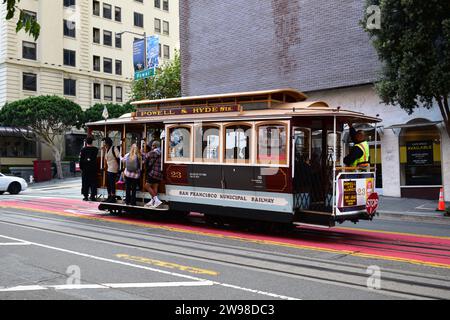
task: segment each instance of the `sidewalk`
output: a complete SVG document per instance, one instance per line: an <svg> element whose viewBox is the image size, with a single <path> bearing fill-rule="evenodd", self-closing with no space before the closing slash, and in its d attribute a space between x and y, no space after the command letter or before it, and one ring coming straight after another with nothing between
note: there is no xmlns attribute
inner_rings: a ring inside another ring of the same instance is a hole
<svg viewBox="0 0 450 320"><path fill-rule="evenodd" d="M430 200L406 198L398 198L394 197L380 196L378 211L381 217L393 217L402 219L405 218L415 218L416 220L431 221L429 222L444 221L450 224L450 217L444 215L444 212L436 211L438 204L438 200ZM447 201L446 207L450 207L450 205Z"/></svg>
<svg viewBox="0 0 450 320"><path fill-rule="evenodd" d="M49 187L63 186L67 185L68 186L76 184L80 184L81 186L81 177L67 177L63 179L53 179L48 181L40 182L36 182L32 183L32 184L28 183L28 188L31 189L37 189Z"/></svg>

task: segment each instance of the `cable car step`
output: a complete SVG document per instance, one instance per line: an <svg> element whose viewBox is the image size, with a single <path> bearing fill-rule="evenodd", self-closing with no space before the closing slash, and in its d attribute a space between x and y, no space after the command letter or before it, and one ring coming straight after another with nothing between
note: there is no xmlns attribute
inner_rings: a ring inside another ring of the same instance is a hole
<svg viewBox="0 0 450 320"><path fill-rule="evenodd" d="M126 211L127 209L135 211L138 209L140 210L157 211L169 211L169 208L170 209L168 204L163 204L157 207L148 207L141 205L143 206L135 206L127 205L123 203L100 203L98 209L103 211L112 209L116 210L121 209Z"/></svg>

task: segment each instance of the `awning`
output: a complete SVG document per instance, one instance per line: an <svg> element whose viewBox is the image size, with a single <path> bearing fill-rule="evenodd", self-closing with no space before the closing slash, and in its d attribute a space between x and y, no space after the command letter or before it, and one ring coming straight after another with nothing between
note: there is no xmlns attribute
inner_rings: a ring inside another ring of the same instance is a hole
<svg viewBox="0 0 450 320"><path fill-rule="evenodd" d="M0 137L23 137L23 134L27 134L28 132L28 136L31 136L32 134L33 133L24 129L16 129L9 127L0 127Z"/></svg>
<svg viewBox="0 0 450 320"><path fill-rule="evenodd" d="M413 123L397 124L386 127L385 129L394 129L411 128L422 127L433 126L438 124L442 122L442 120L440 121L427 121L425 122Z"/></svg>

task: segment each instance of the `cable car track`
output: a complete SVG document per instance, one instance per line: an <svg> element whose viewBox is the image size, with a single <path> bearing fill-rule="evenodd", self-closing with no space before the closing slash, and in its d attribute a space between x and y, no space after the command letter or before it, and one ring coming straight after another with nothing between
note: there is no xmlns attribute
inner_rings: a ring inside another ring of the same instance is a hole
<svg viewBox="0 0 450 320"><path fill-rule="evenodd" d="M324 244L334 244L356 246L362 249L372 249L387 252L392 252L410 254L417 254L431 258L450 258L450 245L438 244L433 244L422 242L416 242L401 240L371 240L369 235L357 235L332 230L321 230L298 227L287 233L279 234L275 234L280 241L294 240L311 241L318 241ZM204 227L207 225L205 220L197 217L190 217L186 220L174 219L174 217L164 217L168 213L150 215L146 214L134 215L123 213L117 219L130 217L137 221L146 222L150 221L155 222L170 223L174 221L181 226ZM71 209L84 211L75 205L59 204L50 202L47 200L20 200L25 204L33 204L44 205L50 209L66 211ZM207 226L220 230L243 232L249 234L267 234L267 232L249 229L241 224L237 225ZM83 210L95 210L87 208ZM104 214L107 217L112 216Z"/></svg>
<svg viewBox="0 0 450 320"><path fill-rule="evenodd" d="M166 254L181 256L185 258L199 259L204 261L220 263L238 267L246 267L256 270L280 273L280 274L324 281L335 284L348 285L364 289L367 276L364 272L366 266L356 264L295 255L269 251L261 249L245 248L241 246L228 245L188 239L182 239L165 235L152 235L134 230L129 235L129 230L111 227L102 226L102 237L83 235L78 232L68 232L45 227L34 226L24 223L2 220L0 222L59 234L67 236L79 237L102 242L153 251ZM425 276L400 270L388 269L383 269L383 281L387 281L397 284L388 289L382 289L379 293L391 293L404 295L417 298L441 299L441 296L434 294L425 294L422 290L443 290L450 293L450 286L448 278L437 276L433 277L426 275ZM84 232L92 232L91 228L96 228L100 226L76 221L69 221L69 227ZM31 218L38 220L68 223L68 220L32 215L26 217L16 213L15 217L24 219ZM292 270L296 268L318 272L331 273L335 275L335 279L310 274L306 271ZM159 248L156 246L163 246L175 241L184 241L183 245L177 244L177 251ZM415 293L406 292L396 289L397 285L413 286L419 291ZM276 267L262 267L262 264L282 264L292 269L288 271L281 271ZM126 241L114 241L104 236L118 236L114 232L126 233L119 236ZM201 249L202 254L193 254L185 251L199 250L200 244L211 247ZM362 281L360 283L353 281L343 280L344 276L357 277ZM145 245L130 244L130 241L144 241ZM258 257L257 255L269 255L270 257ZM236 259L251 260L237 262ZM238 253L229 253L237 249ZM219 256L225 254L225 257ZM354 270L346 270L348 268Z"/></svg>

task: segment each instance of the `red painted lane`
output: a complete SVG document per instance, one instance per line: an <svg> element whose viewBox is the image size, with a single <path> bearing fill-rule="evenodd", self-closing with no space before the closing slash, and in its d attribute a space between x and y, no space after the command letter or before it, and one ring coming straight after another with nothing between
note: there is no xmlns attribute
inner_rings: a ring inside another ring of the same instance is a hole
<svg viewBox="0 0 450 320"><path fill-rule="evenodd" d="M97 210L98 203L69 199L36 199L32 200L10 200L0 201L0 207L27 209L43 212L67 215L121 223L131 224L153 228L167 229L175 232L190 233L256 243L267 245L283 246L295 248L343 253L357 256L401 261L440 267L450 268L450 237L435 237L423 235L407 234L400 234L389 232L339 228L330 229L306 228L301 228L294 235L284 236L263 235L237 231L221 230L206 226L194 226L175 223L151 222L136 218L109 216Z"/></svg>

